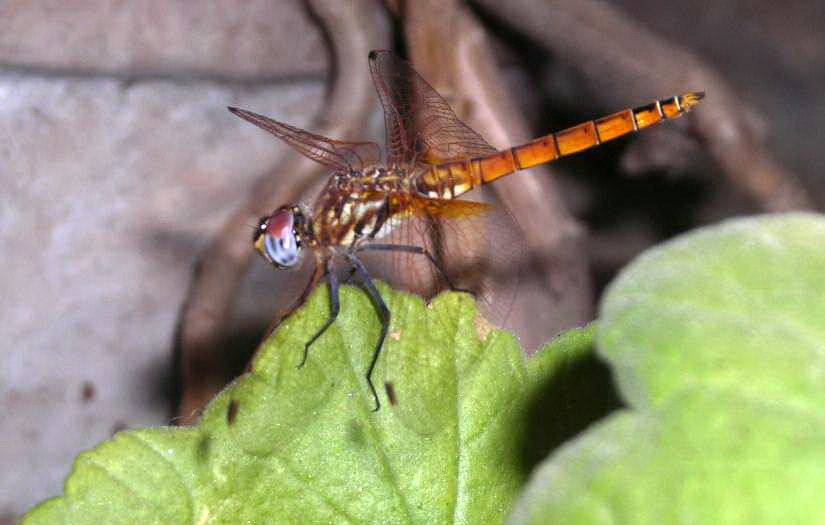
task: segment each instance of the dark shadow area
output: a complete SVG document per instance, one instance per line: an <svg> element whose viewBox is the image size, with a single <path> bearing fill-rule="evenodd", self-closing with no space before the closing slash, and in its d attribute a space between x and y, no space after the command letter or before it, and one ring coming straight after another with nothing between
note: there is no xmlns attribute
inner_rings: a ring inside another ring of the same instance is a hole
<svg viewBox="0 0 825 525"><path fill-rule="evenodd" d="M141 396L143 404L150 406L155 410L162 410L162 408L167 406L176 389L176 379L173 374L174 370L169 366L168 357L164 356L158 356L145 366L143 370L137 371L133 380L140 385ZM119 422L117 431L132 426L125 422Z"/></svg>
<svg viewBox="0 0 825 525"><path fill-rule="evenodd" d="M207 434L202 434L198 441L197 445L196 454L197 461L202 464L206 463L209 457L210 452L212 445L212 437Z"/></svg>
<svg viewBox="0 0 825 525"><path fill-rule="evenodd" d="M200 355L204 360L199 363L188 364L195 367L199 385L214 385L219 389L226 385L245 372L262 340L267 329L266 325L240 327L231 332L217 344L211 347L220 355ZM181 338L178 330L175 335L172 372L171 377L167 374L163 375L163 386L158 386L154 389L160 395L164 395L168 402L170 417L175 425L175 417L181 402L184 387L182 366L184 366L182 357Z"/></svg>
<svg viewBox="0 0 825 525"><path fill-rule="evenodd" d="M616 410L624 407L614 384L610 369L592 351L577 359L565 362L538 390L528 409L527 423L522 450L523 472L528 473L560 446L575 437L593 423L602 419Z"/></svg>
<svg viewBox="0 0 825 525"><path fill-rule="evenodd" d="M597 152L594 159L584 160L578 168L593 166L583 178L590 187L592 200L585 210L579 210L590 231L591 247L591 269L596 297L600 297L604 289L622 268L645 249L695 228L700 221L700 215L707 214L708 196L714 189L708 181L686 175L674 179L661 172L649 173L635 177L622 176L618 171L608 171L603 167L618 161L619 147L614 151Z"/></svg>

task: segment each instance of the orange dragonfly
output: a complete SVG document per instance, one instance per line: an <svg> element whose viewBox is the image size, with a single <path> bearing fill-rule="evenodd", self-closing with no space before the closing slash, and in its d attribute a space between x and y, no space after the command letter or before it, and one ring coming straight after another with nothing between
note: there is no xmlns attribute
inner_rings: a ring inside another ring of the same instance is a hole
<svg viewBox="0 0 825 525"><path fill-rule="evenodd" d="M484 238L498 254L507 249L498 243L507 239L480 228L474 219L496 215L491 204L458 199L468 191L520 170L540 165L683 114L705 96L702 92L687 93L583 123L504 150L497 150L457 117L445 100L407 63L387 51L372 51L369 55L370 72L385 114L387 156L382 163L380 146L372 142L346 142L326 138L252 112L232 107L227 108L234 114L270 132L307 157L328 167L333 173L310 209L298 204L285 204L261 219L254 235L254 245L261 255L280 270L299 266L306 251L314 253L314 272L296 306L302 303L320 280L326 279L331 296L331 316L305 346L299 368L306 362L310 346L332 325L340 311L338 269L349 268L351 278L356 275L376 305L381 321L381 330L366 373L366 380L378 411L380 402L371 378L390 324L391 312L381 297L359 256L368 251L393 252L398 276L409 281L421 280L421 263L412 263L413 259L423 260L435 290L446 288L481 293L485 291L475 276L485 259L472 257L470 243ZM445 250L450 248L445 232L452 233L453 250L468 261L463 270L454 272L444 266Z"/></svg>

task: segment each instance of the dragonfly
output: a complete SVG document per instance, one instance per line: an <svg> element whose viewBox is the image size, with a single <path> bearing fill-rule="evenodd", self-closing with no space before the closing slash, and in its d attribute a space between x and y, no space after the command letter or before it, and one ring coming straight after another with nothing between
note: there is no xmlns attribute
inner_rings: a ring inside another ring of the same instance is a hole
<svg viewBox="0 0 825 525"><path fill-rule="evenodd" d="M349 270L347 281L356 276L376 307L382 325L365 376L377 412L381 405L371 378L390 326L391 314L361 259L366 252L391 252L401 279L416 280L411 274L421 275L422 261L436 290L449 289L481 293L477 279L464 288L462 275L473 271L453 271L445 266L445 238L462 245L451 248L465 259L470 251L469 242L483 238L491 250L500 252L503 248L489 231L479 227L477 219L496 216L495 205L458 198L466 193L512 173L546 163L685 114L704 97L704 92L689 92L586 122L500 151L458 118L445 99L404 60L383 49L369 52L369 70L383 110L386 132L386 156L382 159L380 146L373 142L345 142L318 135L243 109L228 107L229 111L278 137L300 153L333 171L311 206L294 203L283 205L261 219L252 238L256 250L277 269L291 269L303 263L306 252L312 253L313 274L296 304L297 308L322 279L328 286L331 306L330 317L306 343L298 368L305 364L312 344L333 324L340 312L338 273L342 267ZM478 259L465 266L477 266Z"/></svg>

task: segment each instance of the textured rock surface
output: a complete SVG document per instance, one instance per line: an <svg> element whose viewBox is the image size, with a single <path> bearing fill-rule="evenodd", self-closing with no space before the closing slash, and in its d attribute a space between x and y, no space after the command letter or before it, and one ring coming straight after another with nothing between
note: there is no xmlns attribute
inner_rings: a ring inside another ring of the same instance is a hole
<svg viewBox="0 0 825 525"><path fill-rule="evenodd" d="M179 76L183 73L213 75L221 77L275 77L316 74L324 69L325 53L319 30L311 23L304 7L295 0L268 0L205 2L189 2L185 0L153 0L125 2L83 0L72 2L71 9L66 9L64 2L12 0L0 3L0 63L33 68L44 68L65 72L107 72L125 74L165 74Z"/></svg>
<svg viewBox="0 0 825 525"><path fill-rule="evenodd" d="M127 86L112 80L46 80L25 76L0 76L0 141L2 152L0 207L0 286L3 351L0 365L2 408L0 463L4 472L19 471L5 466L28 464L26 476L0 475L0 508L24 506L57 491L77 452L100 441L118 427L165 423L170 364L170 349L177 313L188 285L194 256L248 189L250 178L271 165L278 153L271 140L225 111L227 103L264 109L296 124L306 123L321 100L322 85L298 85L240 91L205 83L146 82Z"/></svg>

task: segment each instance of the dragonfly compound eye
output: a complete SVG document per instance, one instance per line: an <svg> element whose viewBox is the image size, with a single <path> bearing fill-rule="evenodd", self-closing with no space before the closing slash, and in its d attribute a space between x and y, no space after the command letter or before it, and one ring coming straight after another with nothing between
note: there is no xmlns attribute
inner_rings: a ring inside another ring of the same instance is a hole
<svg viewBox="0 0 825 525"><path fill-rule="evenodd" d="M256 240L255 245L259 252L268 260L280 268L288 268L296 265L300 259L300 246L296 238L293 213L289 210L281 209L262 222L262 234Z"/></svg>

